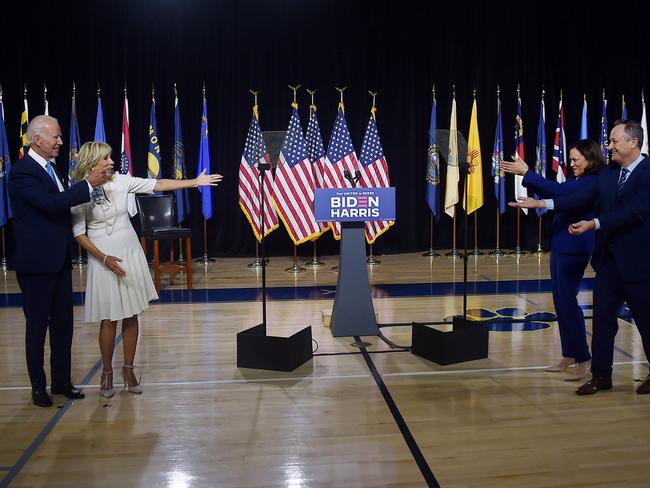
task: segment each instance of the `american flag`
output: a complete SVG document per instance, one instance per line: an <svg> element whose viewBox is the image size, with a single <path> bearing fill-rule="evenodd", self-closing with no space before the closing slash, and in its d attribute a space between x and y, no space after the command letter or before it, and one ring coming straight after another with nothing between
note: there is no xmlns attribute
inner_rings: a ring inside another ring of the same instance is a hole
<svg viewBox="0 0 650 488"><path fill-rule="evenodd" d="M313 103L310 107L310 116L306 136L306 142L308 155L312 163L314 179L314 188L324 188L324 167L326 163L326 155L318 122L316 114L317 108ZM329 229L329 225L324 222L317 222L321 232L325 232Z"/></svg>
<svg viewBox="0 0 650 488"><path fill-rule="evenodd" d="M361 173L361 177L360 182L362 187L371 188L384 188L390 186L389 173L388 167L380 141L373 108L364 137L360 153ZM391 221L367 221L365 225L366 241L371 244L395 222Z"/></svg>
<svg viewBox="0 0 650 488"><path fill-rule="evenodd" d="M258 121L255 114L251 120L239 169L239 205L250 223L255 236L259 242L262 238L261 221L261 193L260 189L261 183L260 173L257 168L258 163L271 163L264 143ZM273 182L270 169L265 173L264 182L264 237L278 227L278 221L276 212L272 202Z"/></svg>
<svg viewBox="0 0 650 488"><path fill-rule="evenodd" d="M319 234L320 230L314 216L314 179L311 165L301 128L296 104L293 109L286 136L281 149L274 179L273 198L279 215L283 221L292 240L297 245L311 239Z"/></svg>
<svg viewBox="0 0 650 488"><path fill-rule="evenodd" d="M324 169L324 182L325 188L347 188L351 187L351 183L344 177L344 171L348 170L353 177L356 171L360 170L352 142L345 119L344 112L344 105L340 103L337 115L327 151L327 157ZM336 222L331 224L332 229L335 239L340 239L341 235L341 230L340 223Z"/></svg>
<svg viewBox="0 0 650 488"><path fill-rule="evenodd" d="M564 124L564 118L562 100L560 100L557 120L557 124L554 141L552 164L553 169L556 173L556 182L561 183L566 181L566 173L567 169L566 160L566 148Z"/></svg>

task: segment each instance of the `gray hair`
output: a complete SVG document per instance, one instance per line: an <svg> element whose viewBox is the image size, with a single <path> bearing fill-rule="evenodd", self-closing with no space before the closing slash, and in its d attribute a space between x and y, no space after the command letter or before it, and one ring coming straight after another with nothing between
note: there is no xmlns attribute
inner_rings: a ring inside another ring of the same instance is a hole
<svg viewBox="0 0 650 488"><path fill-rule="evenodd" d="M642 147L644 139L644 132L642 127L640 123L634 120L619 119L615 121L612 127L616 127L618 125L624 125L624 132L630 139L635 138L638 140L638 146L639 150Z"/></svg>
<svg viewBox="0 0 650 488"><path fill-rule="evenodd" d="M54 124L58 125L58 120L53 117L45 115L40 115L33 118L30 122L27 129L26 138L27 145L31 145L34 135L43 135L44 130L46 126Z"/></svg>

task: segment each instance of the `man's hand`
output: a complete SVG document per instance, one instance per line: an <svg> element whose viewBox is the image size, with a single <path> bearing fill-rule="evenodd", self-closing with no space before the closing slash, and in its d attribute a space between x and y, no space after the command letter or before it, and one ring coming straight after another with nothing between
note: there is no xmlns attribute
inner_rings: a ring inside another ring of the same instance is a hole
<svg viewBox="0 0 650 488"><path fill-rule="evenodd" d="M111 162L107 161L103 161L98 163L91 171L86 178L86 181L93 187L100 186L104 184L113 173L113 166Z"/></svg>
<svg viewBox="0 0 650 488"><path fill-rule="evenodd" d="M591 230L595 230L595 222L592 220L587 221L583 220L576 223L571 224L568 229L569 233L573 235L579 235Z"/></svg>
<svg viewBox="0 0 650 488"><path fill-rule="evenodd" d="M544 200L537 200L533 198L529 197L521 197L515 202L509 202L508 205L512 207L523 208L546 208L546 204L545 204Z"/></svg>

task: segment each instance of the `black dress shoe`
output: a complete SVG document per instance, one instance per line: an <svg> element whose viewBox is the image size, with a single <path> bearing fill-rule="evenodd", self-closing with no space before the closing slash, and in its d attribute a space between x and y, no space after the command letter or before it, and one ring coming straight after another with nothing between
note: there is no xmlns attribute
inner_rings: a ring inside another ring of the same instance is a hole
<svg viewBox="0 0 650 488"><path fill-rule="evenodd" d="M598 391L603 390L612 390L612 384L611 377L596 377L584 384L576 390L576 394L581 396L594 394Z"/></svg>
<svg viewBox="0 0 650 488"><path fill-rule="evenodd" d="M53 405L53 403L50 397L44 389L32 389L32 400L34 405L41 407L49 407Z"/></svg>
<svg viewBox="0 0 650 488"><path fill-rule="evenodd" d="M644 382L637 388L636 393L639 394L650 394L650 374L649 374Z"/></svg>
<svg viewBox="0 0 650 488"><path fill-rule="evenodd" d="M51 388L51 394L59 394L63 395L68 398L73 399L81 399L85 398L85 394L79 390L75 388L75 386L70 383L66 383L61 385L57 385L53 384Z"/></svg>

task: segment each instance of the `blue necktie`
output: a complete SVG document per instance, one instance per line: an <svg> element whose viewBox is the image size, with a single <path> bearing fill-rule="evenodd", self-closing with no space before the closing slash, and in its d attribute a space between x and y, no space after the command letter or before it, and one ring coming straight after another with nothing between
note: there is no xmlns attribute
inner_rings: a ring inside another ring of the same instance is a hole
<svg viewBox="0 0 650 488"><path fill-rule="evenodd" d="M622 168L621 172L621 176L617 186L616 197L617 199L620 198L623 192L624 186L628 176L629 172L626 168Z"/></svg>
<svg viewBox="0 0 650 488"><path fill-rule="evenodd" d="M58 189L58 182L52 165L50 161L47 161L46 166L46 170L49 175L54 182Z"/></svg>

